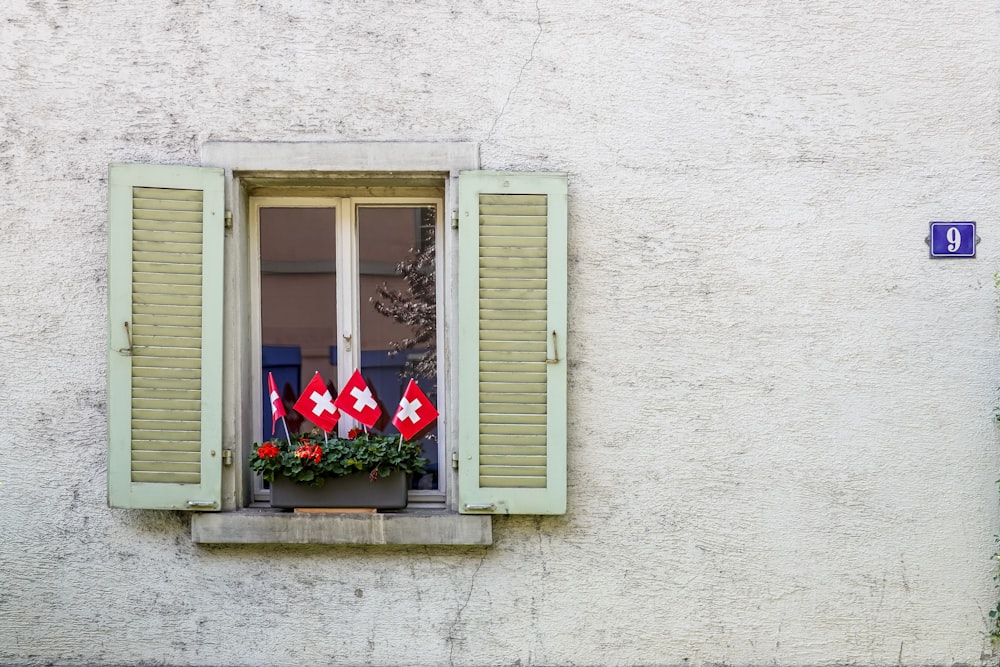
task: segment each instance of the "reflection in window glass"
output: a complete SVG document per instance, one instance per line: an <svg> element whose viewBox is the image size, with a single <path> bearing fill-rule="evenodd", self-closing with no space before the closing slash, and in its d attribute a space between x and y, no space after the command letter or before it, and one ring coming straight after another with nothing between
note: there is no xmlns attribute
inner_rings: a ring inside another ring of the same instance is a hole
<svg viewBox="0 0 1000 667"><path fill-rule="evenodd" d="M290 431L310 431L314 427L291 408L303 388L317 370L329 383L335 396L337 328L336 311L336 279L335 208L288 208L270 207L260 209L260 302L263 379L263 432L265 439L271 435L271 420L266 379L268 371L273 373L287 413L286 421ZM279 424L277 435L284 435Z"/></svg>
<svg viewBox="0 0 1000 667"><path fill-rule="evenodd" d="M380 401L384 416L375 430L396 433L389 421L409 380L414 378L433 403L437 405L435 264L434 236L436 209L431 206L392 207L362 206L357 209L359 241L359 281L361 312L360 332L362 372ZM425 455L430 462L428 474L414 482L415 488L437 488L438 458L436 424L425 435L423 441Z"/></svg>

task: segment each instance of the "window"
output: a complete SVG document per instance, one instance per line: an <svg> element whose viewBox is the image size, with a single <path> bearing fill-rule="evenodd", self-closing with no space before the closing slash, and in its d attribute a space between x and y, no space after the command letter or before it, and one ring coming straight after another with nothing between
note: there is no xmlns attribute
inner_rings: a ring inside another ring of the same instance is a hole
<svg viewBox="0 0 1000 667"><path fill-rule="evenodd" d="M314 373L319 372L335 396L356 367L362 370L384 413L374 432L394 432L387 424L409 378L414 376L432 401L437 405L438 311L437 241L442 223L443 189L428 188L426 195L364 197L249 196L251 260L256 263L251 293L255 355L260 354L262 371L254 377L254 394L262 398L254 404L255 443L272 436L265 378L273 374L288 415L286 423L291 431L309 431L313 425L292 411L292 405ZM429 464L427 474L412 481L411 502L444 503L444 439L435 427L422 441ZM254 478L254 500L267 500L267 491L259 478ZM337 428L342 436L357 424L343 416Z"/></svg>
<svg viewBox="0 0 1000 667"><path fill-rule="evenodd" d="M435 344L439 411L437 476L412 493L462 513L561 513L565 511L566 429L566 197L564 175L476 171L476 147L466 144L268 144L220 143L207 145L203 157L212 167L113 165L109 177L109 498L111 505L152 509L233 510L250 503L254 493L243 463L248 446L263 429L261 377L264 363L299 366L299 377L310 372L306 363L326 363L331 380L387 355L402 332L390 318L360 306L382 280L391 292L387 268L400 252L389 255L382 228L405 227L417 248L435 246ZM273 284L297 275L303 294L332 292L310 318L291 319ZM271 241L271 227L306 234L309 241L293 252L287 241ZM297 348L299 354L280 354L282 348Z"/></svg>

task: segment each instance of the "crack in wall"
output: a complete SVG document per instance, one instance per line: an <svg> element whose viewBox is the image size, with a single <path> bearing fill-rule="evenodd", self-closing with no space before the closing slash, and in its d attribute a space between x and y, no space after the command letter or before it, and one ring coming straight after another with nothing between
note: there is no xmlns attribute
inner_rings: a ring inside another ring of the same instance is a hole
<svg viewBox="0 0 1000 667"><path fill-rule="evenodd" d="M490 141L501 118L504 114L508 106L512 96L519 86L523 77L524 71L534 58L535 49L542 35L543 29L541 19L540 0L536 0L535 4L536 12L536 22L538 27L538 31L530 48L528 58L522 65L520 69L516 80L508 92L505 100L502 106L494 120L490 129L487 135L483 141L485 143Z"/></svg>
<svg viewBox="0 0 1000 667"><path fill-rule="evenodd" d="M454 653L456 640L455 631L461 621L462 614L469 603L474 589L477 576L483 565L488 552L484 549L483 554L471 577L468 592L465 600L458 609L454 620L449 630L447 638L449 645L449 665L454 666Z"/></svg>

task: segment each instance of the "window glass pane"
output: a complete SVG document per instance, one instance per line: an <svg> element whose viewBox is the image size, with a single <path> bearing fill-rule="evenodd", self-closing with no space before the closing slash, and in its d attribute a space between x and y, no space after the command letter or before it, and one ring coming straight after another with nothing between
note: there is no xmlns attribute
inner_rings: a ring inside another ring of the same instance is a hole
<svg viewBox="0 0 1000 667"><path fill-rule="evenodd" d="M437 407L435 263L434 237L436 209L432 206L386 207L362 206L357 209L359 236L359 263L361 368L383 408L383 420L377 424L377 432L398 433L389 422L411 377L416 380L424 392ZM430 462L427 475L413 481L414 488L438 489L438 461L437 428L436 423L423 437L424 454Z"/></svg>
<svg viewBox="0 0 1000 667"><path fill-rule="evenodd" d="M261 313L263 437L271 437L271 417L266 374L273 373L287 412L287 426L292 431L310 431L314 426L291 409L302 389L317 370L331 386L331 392L335 395L337 327L336 314L335 208L297 208L267 207L260 210L260 309ZM285 436L279 421L276 435Z"/></svg>

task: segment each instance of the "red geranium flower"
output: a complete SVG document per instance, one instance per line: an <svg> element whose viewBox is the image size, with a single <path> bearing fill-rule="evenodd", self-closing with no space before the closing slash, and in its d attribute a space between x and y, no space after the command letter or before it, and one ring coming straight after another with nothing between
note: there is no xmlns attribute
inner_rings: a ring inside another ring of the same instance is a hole
<svg viewBox="0 0 1000 667"><path fill-rule="evenodd" d="M322 448L318 445L301 445L295 452L295 457L311 460L315 463L319 463L321 461L323 453Z"/></svg>
<svg viewBox="0 0 1000 667"><path fill-rule="evenodd" d="M277 456L280 452L278 447L271 443L266 443L258 448L257 453L258 457L263 458L272 458Z"/></svg>
<svg viewBox="0 0 1000 667"><path fill-rule="evenodd" d="M360 435L364 433L364 430L360 428L352 428L348 433L348 439L354 439Z"/></svg>

